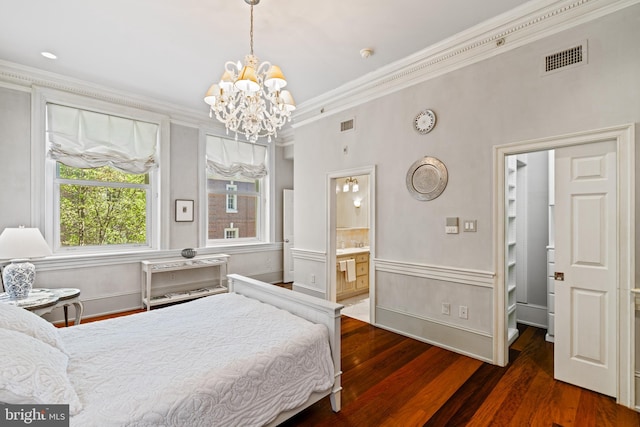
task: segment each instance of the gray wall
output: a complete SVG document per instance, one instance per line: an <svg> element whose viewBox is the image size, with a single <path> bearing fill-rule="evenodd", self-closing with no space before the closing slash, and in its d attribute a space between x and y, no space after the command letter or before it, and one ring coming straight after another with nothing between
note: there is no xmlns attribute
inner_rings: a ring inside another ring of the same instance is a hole
<svg viewBox="0 0 640 427"><path fill-rule="evenodd" d="M376 312L378 324L487 360L492 356L493 289L454 278L468 270L489 275L495 273L492 221L493 174L492 147L501 144L637 122L640 118L640 58L638 51L640 6L635 6L441 76L348 110L296 128L295 166L294 177L296 183L295 216L296 249L314 254L326 253L327 173L370 165L376 166L375 259ZM420 202L412 198L405 189L405 175L411 164L426 155L434 156L443 161L448 169L449 181L444 193L434 201ZM545 55L570 47L586 38L589 44L589 64L542 76L540 63ZM438 116L436 128L428 135L419 135L412 128L412 117L425 108L432 108ZM450 216L479 220L477 233L444 234L445 218ZM327 266L317 256L294 281L308 285L309 271L322 278ZM402 273L402 266L432 271L440 268L448 273L443 282L420 274ZM352 117L358 118L356 131L339 135L339 122ZM457 315L459 304L468 306L469 320L460 320ZM452 316L442 315L441 302L451 302ZM398 267L392 272L379 270L382 264ZM343 154L343 146L348 146L348 154Z"/></svg>
<svg viewBox="0 0 640 427"><path fill-rule="evenodd" d="M179 223L170 220L169 240L169 251L154 251L108 262L97 259L81 262L81 257L70 256L54 261L35 262L37 271L35 287L76 287L81 289L81 296L85 306L85 315L90 316L140 307L140 258L178 256L180 249L186 247L198 247L198 162L205 160L198 158L199 131L197 126L172 123L170 129L170 183L169 196L172 203L171 214L173 218L173 200L177 198L196 200L195 222ZM31 209L31 94L28 89L5 87L0 84L0 166L5 184L0 195L0 230L22 224L30 227ZM273 222L275 244L261 246L254 251L249 247L224 247L213 249L200 249L199 253L227 253L231 256L227 272L243 274L270 282L282 281L282 188L292 188L293 176L293 161L284 157L284 149L276 147L274 151L276 169L271 172L275 180L274 191L275 206ZM62 319L61 310L57 310L48 317L54 320Z"/></svg>

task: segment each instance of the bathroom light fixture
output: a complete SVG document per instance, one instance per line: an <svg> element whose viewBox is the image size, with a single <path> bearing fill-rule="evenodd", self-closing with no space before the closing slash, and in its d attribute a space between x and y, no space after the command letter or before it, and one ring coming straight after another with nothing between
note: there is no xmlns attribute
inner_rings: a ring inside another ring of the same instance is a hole
<svg viewBox="0 0 640 427"><path fill-rule="evenodd" d="M359 185L357 179L353 178L354 177L350 177L345 180L345 182L343 186L343 192L348 192L351 187L351 191L355 193L359 191Z"/></svg>
<svg viewBox="0 0 640 427"><path fill-rule="evenodd" d="M280 68L266 61L259 64L253 48L253 6L258 4L260 0L243 0L251 6L250 23L250 54L245 56L244 67L240 61L236 63L230 61L226 62L224 72L219 82L212 85L206 93L204 100L210 107L210 117L214 116L225 125L228 134L229 130L234 131L237 139L238 133L244 134L248 141L255 142L261 137L266 136L271 143L271 136L277 137L277 131L290 119L291 113L296 107L292 96L289 91L282 89L288 84Z"/></svg>

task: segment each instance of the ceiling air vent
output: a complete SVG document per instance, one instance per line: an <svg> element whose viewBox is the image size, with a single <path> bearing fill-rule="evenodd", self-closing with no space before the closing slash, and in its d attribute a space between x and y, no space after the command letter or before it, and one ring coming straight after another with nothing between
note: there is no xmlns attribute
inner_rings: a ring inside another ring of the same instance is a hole
<svg viewBox="0 0 640 427"><path fill-rule="evenodd" d="M350 119L340 123L340 132L345 132L349 131L354 130L355 125L354 123L354 119Z"/></svg>
<svg viewBox="0 0 640 427"><path fill-rule="evenodd" d="M587 43L585 42L564 50L547 55L544 59L544 73L548 73L565 69L569 67L581 65L587 62Z"/></svg>

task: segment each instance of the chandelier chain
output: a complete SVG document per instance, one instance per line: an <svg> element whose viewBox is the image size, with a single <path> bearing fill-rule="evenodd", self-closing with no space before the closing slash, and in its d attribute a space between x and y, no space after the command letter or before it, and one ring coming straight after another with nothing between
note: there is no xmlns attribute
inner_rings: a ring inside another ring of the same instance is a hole
<svg viewBox="0 0 640 427"><path fill-rule="evenodd" d="M253 5L251 5L250 8L250 54L254 56L254 38L253 19Z"/></svg>

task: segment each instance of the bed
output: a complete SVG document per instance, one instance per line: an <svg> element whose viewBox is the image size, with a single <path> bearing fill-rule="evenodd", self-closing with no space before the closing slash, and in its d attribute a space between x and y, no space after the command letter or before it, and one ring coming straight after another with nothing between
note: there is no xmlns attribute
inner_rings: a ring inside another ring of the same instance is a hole
<svg viewBox="0 0 640 427"><path fill-rule="evenodd" d="M0 348L0 360L11 358L12 362L3 366L0 378L0 403L65 403L70 405L70 426L249 426L276 425L328 395L334 412L340 411L341 376L340 365L340 305L281 288L238 275L228 275L229 292L157 310L60 329L52 328L48 322L24 310L19 313L0 310L0 340L11 345Z"/></svg>

